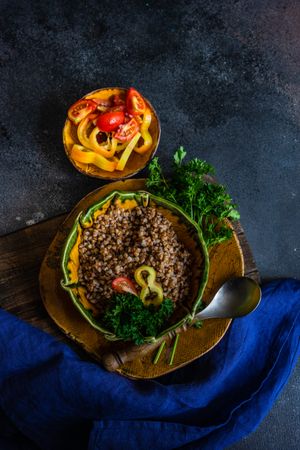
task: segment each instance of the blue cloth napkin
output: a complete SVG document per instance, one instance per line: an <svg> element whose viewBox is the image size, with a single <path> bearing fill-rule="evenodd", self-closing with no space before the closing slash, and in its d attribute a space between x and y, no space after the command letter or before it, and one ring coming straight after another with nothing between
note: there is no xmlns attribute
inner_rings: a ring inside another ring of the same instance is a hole
<svg viewBox="0 0 300 450"><path fill-rule="evenodd" d="M253 431L268 412L288 378L299 355L300 319L300 281L290 280L272 281L263 288L263 297L260 306L249 316L235 320L224 338L213 350L198 360L179 370L153 381L132 381L115 374L108 373L97 364L83 361L67 346L57 341L49 335L29 325L4 311L0 311L0 407L21 432L32 440L42 449L56 450L137 449L223 449Z"/></svg>

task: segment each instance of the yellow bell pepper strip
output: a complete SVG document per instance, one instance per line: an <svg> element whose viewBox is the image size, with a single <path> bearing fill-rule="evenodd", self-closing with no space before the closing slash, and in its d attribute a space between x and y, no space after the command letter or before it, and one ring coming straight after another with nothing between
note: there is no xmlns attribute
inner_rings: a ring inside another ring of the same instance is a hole
<svg viewBox="0 0 300 450"><path fill-rule="evenodd" d="M89 139L87 135L87 129L90 124L90 117L88 116L82 120L81 121L78 126L77 131L77 135L78 139L81 144L82 145L88 148L90 144Z"/></svg>
<svg viewBox="0 0 300 450"><path fill-rule="evenodd" d="M115 151L116 152L122 151L123 150L127 147L128 143L129 142L122 143L119 141L114 137L112 137L111 142L111 149Z"/></svg>
<svg viewBox="0 0 300 450"><path fill-rule="evenodd" d="M88 164L93 164L99 168L109 172L113 172L116 167L116 162L110 161L101 155L89 150L88 148L75 144L74 144L71 151L71 158L78 162Z"/></svg>
<svg viewBox="0 0 300 450"><path fill-rule="evenodd" d="M152 144L153 140L151 135L148 130L151 123L152 117L151 112L149 108L146 108L146 110L143 116L143 121L141 125L140 132L141 130L141 137L143 138L144 142L143 146L137 147L133 150L139 154L143 154L149 150Z"/></svg>
<svg viewBox="0 0 300 450"><path fill-rule="evenodd" d="M119 142L121 141L116 140L117 142L116 152L118 152L124 150L128 144L127 142L123 143Z"/></svg>
<svg viewBox="0 0 300 450"><path fill-rule="evenodd" d="M160 284L156 282L156 272L154 268L146 265L143 265L135 270L134 277L136 282L142 289L140 293L140 298L145 306L153 305L158 307L162 303L163 299L163 290ZM143 273L146 273L146 280L144 277Z"/></svg>
<svg viewBox="0 0 300 450"><path fill-rule="evenodd" d="M86 296L86 289L82 287L78 287L77 291L81 302L85 309L90 310L91 310L92 313L94 317L95 317L99 316L99 312L101 312L91 303L90 303ZM76 293L76 288L75 291Z"/></svg>
<svg viewBox="0 0 300 450"><path fill-rule="evenodd" d="M97 153L108 158L110 158L114 156L115 150L112 149L109 138L108 137L107 144L99 144L97 140L97 135L100 131L98 127L96 126L92 131L89 137L89 147Z"/></svg>
<svg viewBox="0 0 300 450"><path fill-rule="evenodd" d="M87 131L90 125L90 121L96 116L94 115L90 115L82 120L79 124L77 130L77 136L81 144L85 147L93 150L97 153L107 158L113 157L114 153L115 152L111 152L110 147L110 143L109 138L106 143L100 144L97 141L97 135L100 130L96 126L88 137Z"/></svg>
<svg viewBox="0 0 300 450"><path fill-rule="evenodd" d="M119 162L119 158L115 156L112 158L112 162L113 160L116 164L116 167Z"/></svg>
<svg viewBox="0 0 300 450"><path fill-rule="evenodd" d="M117 149L118 141L113 137L112 136L111 143L111 150L114 154L115 153Z"/></svg>
<svg viewBox="0 0 300 450"><path fill-rule="evenodd" d="M119 162L116 167L116 170L120 170L120 171L124 170L124 168L131 154L139 139L141 135L139 132L135 134L135 135L129 142L127 146L121 156Z"/></svg>

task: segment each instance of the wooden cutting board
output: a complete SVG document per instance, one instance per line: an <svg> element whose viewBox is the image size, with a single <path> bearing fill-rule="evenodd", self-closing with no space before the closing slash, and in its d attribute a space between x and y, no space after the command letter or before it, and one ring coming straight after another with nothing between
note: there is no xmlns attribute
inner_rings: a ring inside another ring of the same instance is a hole
<svg viewBox="0 0 300 450"><path fill-rule="evenodd" d="M47 251L50 244L60 228L67 215L62 215L57 217L10 234L0 238L0 250L1 254L0 267L0 281L1 285L0 306L11 313L47 332L70 345L82 356L86 358L89 356L84 352L61 332L52 320L46 311L41 300L39 289L39 273L42 261ZM252 254L240 223L236 223L234 229L243 253L245 275L259 281L259 274L252 256Z"/></svg>

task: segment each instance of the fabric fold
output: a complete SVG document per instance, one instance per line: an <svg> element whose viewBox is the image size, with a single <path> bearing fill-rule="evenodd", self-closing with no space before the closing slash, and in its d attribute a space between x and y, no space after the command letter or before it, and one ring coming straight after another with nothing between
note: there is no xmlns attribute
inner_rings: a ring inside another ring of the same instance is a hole
<svg viewBox="0 0 300 450"><path fill-rule="evenodd" d="M150 448L168 449L183 448L222 449L242 438L254 430L269 411L289 376L299 356L300 316L300 281L289 279L273 281L262 288L263 296L260 306L251 315L233 321L229 330L218 346L198 360L181 369L153 381L133 381L115 374L108 373L97 364L83 361L67 346L57 341L51 336L0 310L0 407L20 431L42 448L48 450L85 449L116 449L126 445L126 450Z"/></svg>

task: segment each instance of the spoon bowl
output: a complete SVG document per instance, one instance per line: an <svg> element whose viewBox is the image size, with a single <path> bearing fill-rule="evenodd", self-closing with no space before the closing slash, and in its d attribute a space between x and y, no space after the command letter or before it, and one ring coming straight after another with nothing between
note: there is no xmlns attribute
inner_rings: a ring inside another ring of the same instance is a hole
<svg viewBox="0 0 300 450"><path fill-rule="evenodd" d="M257 282L250 278L246 277L236 277L238 278L233 278L225 282L217 292L208 306L200 312L196 314L195 318L200 320L211 318L233 318L245 316L256 309L260 302L261 298L261 290Z"/></svg>

